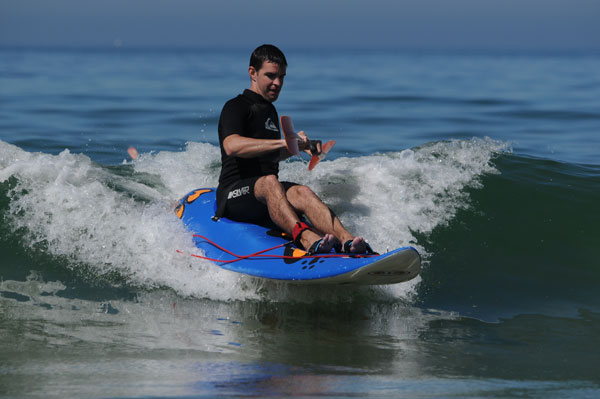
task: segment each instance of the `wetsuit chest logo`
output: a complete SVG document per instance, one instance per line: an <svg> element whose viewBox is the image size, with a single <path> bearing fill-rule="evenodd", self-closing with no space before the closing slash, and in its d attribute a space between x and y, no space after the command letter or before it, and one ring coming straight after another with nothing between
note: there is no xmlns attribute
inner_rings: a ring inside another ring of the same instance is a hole
<svg viewBox="0 0 600 399"><path fill-rule="evenodd" d="M269 118L268 118L265 123L265 129L277 132L279 132L279 130L278 128L273 121Z"/></svg>

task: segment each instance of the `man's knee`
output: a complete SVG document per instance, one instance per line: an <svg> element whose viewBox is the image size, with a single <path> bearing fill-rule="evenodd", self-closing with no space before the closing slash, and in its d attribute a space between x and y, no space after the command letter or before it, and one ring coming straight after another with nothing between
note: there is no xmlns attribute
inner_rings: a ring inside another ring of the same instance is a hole
<svg viewBox="0 0 600 399"><path fill-rule="evenodd" d="M283 194L283 188L276 175L266 175L257 180L255 184L255 195L258 199L259 197L265 198L270 195L279 195Z"/></svg>
<svg viewBox="0 0 600 399"><path fill-rule="evenodd" d="M309 187L302 185L295 185L288 190L286 194L287 198L291 203L295 203L299 205L303 203L311 203L318 199L315 193Z"/></svg>
<svg viewBox="0 0 600 399"><path fill-rule="evenodd" d="M271 174L271 175L262 176L261 178L257 180L257 184L262 187L264 187L272 190L281 187L281 184L278 179L277 176Z"/></svg>
<svg viewBox="0 0 600 399"><path fill-rule="evenodd" d="M297 195L301 197L306 197L313 196L315 195L313 191L308 186L302 185L296 185L290 188L290 190L295 195Z"/></svg>

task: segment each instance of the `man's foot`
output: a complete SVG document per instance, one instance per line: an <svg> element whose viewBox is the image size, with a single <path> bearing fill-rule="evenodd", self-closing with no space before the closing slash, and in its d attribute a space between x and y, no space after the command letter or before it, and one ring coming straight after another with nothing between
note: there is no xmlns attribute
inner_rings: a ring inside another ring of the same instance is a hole
<svg viewBox="0 0 600 399"><path fill-rule="evenodd" d="M317 253L328 253L332 250L335 245L339 243L336 237L331 234L326 234L321 238L314 242L309 248L307 252L310 255Z"/></svg>
<svg viewBox="0 0 600 399"><path fill-rule="evenodd" d="M348 242L346 242L345 247L346 252L353 253L364 253L366 250L366 243L363 237L355 237L352 241Z"/></svg>
<svg viewBox="0 0 600 399"><path fill-rule="evenodd" d="M316 233L310 229L308 225L302 222L297 222L293 229L294 244L300 248L304 248L310 256L311 255L317 253L326 253L331 252L332 248L336 247L341 245L336 237L331 234L326 234L321 237Z"/></svg>
<svg viewBox="0 0 600 399"><path fill-rule="evenodd" d="M347 241L343 244L342 251L343 253L362 254L373 254L375 253L370 246L364 239L363 237L355 237L355 238Z"/></svg>

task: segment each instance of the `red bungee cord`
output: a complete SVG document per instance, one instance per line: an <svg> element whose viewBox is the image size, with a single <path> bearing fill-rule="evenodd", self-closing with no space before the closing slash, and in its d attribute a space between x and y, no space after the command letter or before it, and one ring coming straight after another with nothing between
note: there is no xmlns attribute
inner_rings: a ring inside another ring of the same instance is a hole
<svg viewBox="0 0 600 399"><path fill-rule="evenodd" d="M194 234L193 237L201 238L218 249L235 257L237 259L225 260L216 259L194 254L190 254L190 256L223 264L231 263L250 258L257 259L273 258L284 259L295 259L326 258L337 258L352 257L357 258L379 256L375 254L358 254L354 255L342 254L326 254L298 256L274 255L268 255L264 253L286 246L285 245L293 243L292 241L286 242L282 244L247 255L239 255L234 253L219 245L205 236ZM179 254L184 252L177 250Z"/></svg>

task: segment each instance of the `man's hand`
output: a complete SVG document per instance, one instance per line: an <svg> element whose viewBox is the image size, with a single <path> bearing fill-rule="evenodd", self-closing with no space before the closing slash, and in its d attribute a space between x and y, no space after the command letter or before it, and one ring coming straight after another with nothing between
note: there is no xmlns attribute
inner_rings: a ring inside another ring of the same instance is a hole
<svg viewBox="0 0 600 399"><path fill-rule="evenodd" d="M300 151L304 151L310 155L320 155L322 151L322 144L321 140L310 140L303 130L297 133L301 140L298 140L298 146Z"/></svg>

